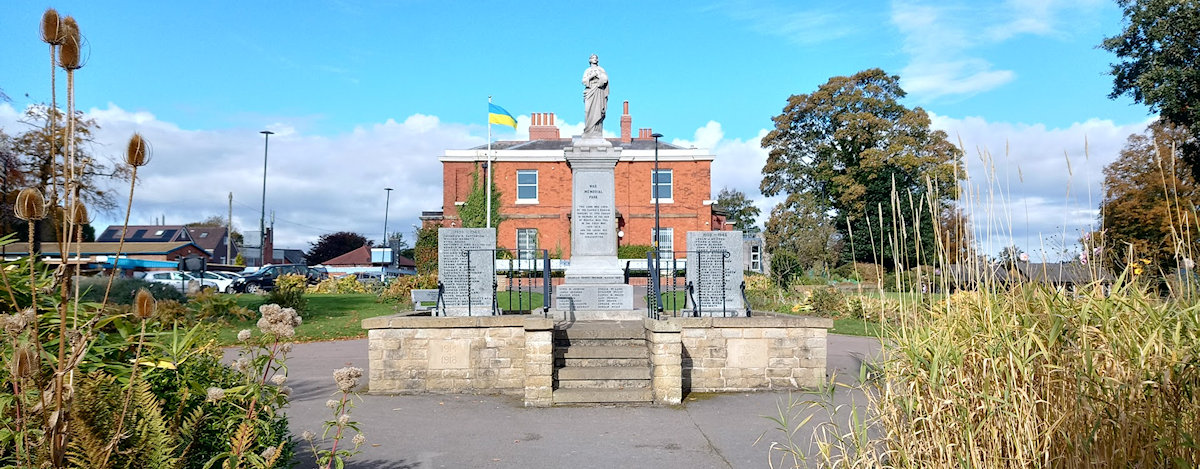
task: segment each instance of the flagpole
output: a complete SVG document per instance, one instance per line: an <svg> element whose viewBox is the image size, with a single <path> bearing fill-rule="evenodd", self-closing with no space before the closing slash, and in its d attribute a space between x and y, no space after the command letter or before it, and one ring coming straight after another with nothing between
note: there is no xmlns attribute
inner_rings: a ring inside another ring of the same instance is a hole
<svg viewBox="0 0 1200 469"><path fill-rule="evenodd" d="M490 95L488 98L489 105L488 128L488 142L486 160L486 172L487 170L485 192L486 190L486 207L485 218L486 222L485 226L491 229L491 216L492 180L491 147L492 139L491 135L490 108L492 102L492 98Z"/></svg>

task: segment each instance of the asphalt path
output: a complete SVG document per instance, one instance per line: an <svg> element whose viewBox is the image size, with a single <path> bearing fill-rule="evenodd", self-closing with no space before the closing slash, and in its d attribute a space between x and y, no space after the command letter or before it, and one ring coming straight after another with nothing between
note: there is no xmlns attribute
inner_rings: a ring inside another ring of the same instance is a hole
<svg viewBox="0 0 1200 469"><path fill-rule="evenodd" d="M789 402L817 398L814 394L773 391L688 395L678 406L608 406L525 408L520 397L496 395L362 395L351 414L369 441L346 465L355 468L717 468L792 467L794 460L771 448L773 442L783 442L787 437L770 418L787 411ZM305 430L321 435L324 421L335 418L325 402L337 396L332 370L349 365L367 369L367 343L366 339L297 344L288 358L288 385L293 388L290 405L286 408L292 432L298 437ZM830 334L827 371L847 383L857 376L861 361L879 355L879 342L874 339ZM820 412L792 437L806 446L815 428L824 422L843 421L848 410L843 406L835 416ZM845 388L835 391L834 405L860 405L864 402L862 396ZM300 443L301 468L315 468L305 442Z"/></svg>

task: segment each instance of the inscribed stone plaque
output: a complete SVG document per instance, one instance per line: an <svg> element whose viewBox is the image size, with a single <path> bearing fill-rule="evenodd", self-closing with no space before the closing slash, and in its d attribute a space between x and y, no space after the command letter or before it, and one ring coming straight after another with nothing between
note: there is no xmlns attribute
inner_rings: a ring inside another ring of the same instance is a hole
<svg viewBox="0 0 1200 469"><path fill-rule="evenodd" d="M632 309L632 287L628 285L571 285L566 284L555 287L555 310L582 311L596 310L601 311L619 311Z"/></svg>
<svg viewBox="0 0 1200 469"><path fill-rule="evenodd" d="M727 339L727 355L726 366L730 368L766 368L769 362L768 349L768 339Z"/></svg>
<svg viewBox="0 0 1200 469"><path fill-rule="evenodd" d="M470 353L470 339L442 339L440 340L429 340L428 361L428 369L464 369L470 367L469 357Z"/></svg>
<svg viewBox="0 0 1200 469"><path fill-rule="evenodd" d="M443 298L447 315L455 316L474 315L490 315L493 302L495 274L494 266L496 233L494 229L484 228L440 228L438 242L439 264L438 279L444 286Z"/></svg>
<svg viewBox="0 0 1200 469"><path fill-rule="evenodd" d="M689 231L687 234L688 258L686 278L694 287L695 300L705 316L721 315L726 316L741 316L746 313L740 287L743 280L743 266L742 231Z"/></svg>
<svg viewBox="0 0 1200 469"><path fill-rule="evenodd" d="M573 170L572 215L572 228L571 239L573 256L613 256L615 261L616 249L616 235L614 177L612 168L596 169L577 169Z"/></svg>

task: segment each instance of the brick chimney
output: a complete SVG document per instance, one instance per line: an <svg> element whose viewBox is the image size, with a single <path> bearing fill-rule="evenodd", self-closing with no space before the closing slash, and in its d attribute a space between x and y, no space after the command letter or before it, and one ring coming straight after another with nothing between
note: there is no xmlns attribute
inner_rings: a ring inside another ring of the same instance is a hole
<svg viewBox="0 0 1200 469"><path fill-rule="evenodd" d="M631 129L632 119L629 113L629 103L626 99L623 104L623 113L621 117L621 142L628 143L632 141L632 134Z"/></svg>
<svg viewBox="0 0 1200 469"><path fill-rule="evenodd" d="M531 117L532 121L529 130L529 138L531 141L536 140L555 140L560 139L560 133L555 124L555 113L532 113Z"/></svg>
<svg viewBox="0 0 1200 469"><path fill-rule="evenodd" d="M638 140L652 140L653 138L652 136L653 132L651 128L644 128L639 129L639 133Z"/></svg>

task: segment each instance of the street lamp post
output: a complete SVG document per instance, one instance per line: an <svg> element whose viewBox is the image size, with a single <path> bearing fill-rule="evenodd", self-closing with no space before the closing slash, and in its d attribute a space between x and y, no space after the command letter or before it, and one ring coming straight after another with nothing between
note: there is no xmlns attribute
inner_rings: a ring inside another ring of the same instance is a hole
<svg viewBox="0 0 1200 469"><path fill-rule="evenodd" d="M269 138L274 132L268 130L260 131L264 136L264 162L263 179L262 202L260 217L259 262L260 267L266 264L265 241L265 203L267 176L267 163L269 143Z"/></svg>
<svg viewBox="0 0 1200 469"><path fill-rule="evenodd" d="M387 224L388 226L388 217L390 202L390 192L394 189L389 187L385 187L386 194L385 203L385 215L383 235L383 244L390 252L390 241L388 238ZM384 264L381 276L381 281L386 278L387 267L390 263L388 264Z"/></svg>
<svg viewBox="0 0 1200 469"><path fill-rule="evenodd" d="M659 159L658 154L659 144L659 140L663 135L659 133L654 133L650 135L655 139L654 158L655 165L652 177L652 189L655 208L655 216L654 245L656 254L655 259L655 268L657 275L661 274L661 256L660 233L661 229L660 225L659 180ZM656 297L654 301L657 306L657 311L661 317L663 309L662 302L660 297ZM658 294L656 285L655 294Z"/></svg>

